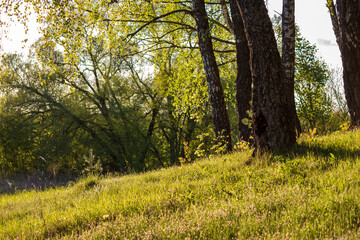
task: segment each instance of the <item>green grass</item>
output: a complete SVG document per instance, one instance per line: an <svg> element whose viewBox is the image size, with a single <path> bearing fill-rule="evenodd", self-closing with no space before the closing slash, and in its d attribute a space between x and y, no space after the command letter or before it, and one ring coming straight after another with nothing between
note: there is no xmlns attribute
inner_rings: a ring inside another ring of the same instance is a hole
<svg viewBox="0 0 360 240"><path fill-rule="evenodd" d="M227 155L200 160L192 164L135 175L99 178L95 176L84 178L64 188L51 189L44 191L25 191L0 196L0 239L166 239L320 239L329 238L360 239L360 131L353 131L314 138L301 138L293 153L286 155L266 155L253 159L249 165L250 151L237 152Z"/></svg>

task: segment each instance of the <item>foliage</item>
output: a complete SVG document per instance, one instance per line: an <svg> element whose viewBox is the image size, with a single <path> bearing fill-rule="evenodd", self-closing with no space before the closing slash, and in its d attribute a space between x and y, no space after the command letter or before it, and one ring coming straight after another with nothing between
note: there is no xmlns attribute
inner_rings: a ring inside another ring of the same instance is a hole
<svg viewBox="0 0 360 240"><path fill-rule="evenodd" d="M296 102L298 115L303 124L306 129L318 128L321 132L325 130L326 125L330 118L331 112L331 102L326 91L326 85L329 78L329 70L325 62L316 55L317 51L316 46L312 44L302 36L298 35L296 42L296 53L295 82Z"/></svg>
<svg viewBox="0 0 360 240"><path fill-rule="evenodd" d="M12 79L2 76L3 85L2 90L10 92L19 99L27 95L32 95L31 107L48 113L41 118L49 122L50 127L56 129L50 120L55 115L65 123L59 132L51 133L52 139L60 138L61 132L69 127L71 134L65 130L67 136L74 141L67 151L78 157L77 164L83 167L82 157L90 147L101 159L104 171L119 171L124 172L141 171L176 164L186 155L183 141L188 143L188 153L192 158L199 142L196 137L211 131L211 114L208 98L207 86L198 48L195 24L191 14L191 3L186 2L138 1L80 1L67 0L54 2L44 1L8 2L4 11L15 18L23 19L22 23L26 25L26 15L30 11L36 14L38 22L42 23L42 39L34 46L27 62L16 56L18 62L11 60L4 64L3 70L12 75ZM234 42L227 40L234 37L225 26L220 6L216 4L208 7L217 60L222 69L225 94L234 125L236 121L234 90L235 67ZM9 108L18 108L20 116L26 110L18 107L18 103L7 102ZM27 82L23 72L33 72ZM40 111L34 111L31 118L37 118ZM39 158L39 152L33 152L34 158ZM23 12L18 10L23 6L28 8ZM54 159L49 156L42 156L46 159ZM38 151L44 150L39 146Z"/></svg>
<svg viewBox="0 0 360 240"><path fill-rule="evenodd" d="M306 138L300 139L298 148L290 155L264 155L252 160L250 166L248 161L251 151L244 151L208 159L204 159L192 164L140 174L129 175L118 177L97 177L91 176L67 187L39 191L35 190L19 192L0 196L0 238L14 238L37 239L47 238L58 239L123 239L127 238L138 239L154 238L158 239L191 238L197 239L276 238L282 239L287 238L301 239L306 238L339 238L354 239L359 238L360 217L359 212L359 160L360 132L353 131L344 133L335 133L329 136L315 137L310 144Z"/></svg>
<svg viewBox="0 0 360 240"><path fill-rule="evenodd" d="M13 146L2 144L3 148L15 153L4 152L2 159L7 163L3 165L3 171L17 173L41 169L46 170L63 168L69 172L78 173L84 166L81 157L88 147L93 148L97 155L101 155L101 161L105 171L140 171L179 163L179 157L185 157L184 141L189 142L188 154L192 154L196 145L193 141L199 130L199 126L209 124L209 110L203 111L203 107L194 104L194 108L188 107L183 110L175 104L175 92L169 91L169 83L173 82L170 76L176 76L177 73L170 68L161 68L160 60L158 63L155 78L144 75L134 57L121 58L104 51L102 44L95 39L88 40L82 52L81 63L75 64L66 64L60 52L40 41L33 47L33 53L43 52L38 60L32 54L26 62L16 54L4 56L1 79L2 83L1 90L7 93L4 102L2 112L8 112L9 124L15 118L28 123L34 123L23 130L33 127L33 134L39 133L36 138L29 135L29 139L45 143L35 145L24 143L27 148L20 153L12 151L22 144L20 140L10 136L22 135L13 132L4 137L12 138ZM12 166L12 160L24 153L29 154L20 159L18 166ZM178 60L174 59L169 63L176 66ZM16 130L3 125L9 131ZM43 64L50 61L50 67ZM42 159L51 159L46 161L42 162ZM31 166L23 163L30 162ZM194 115L201 114L201 118Z"/></svg>
<svg viewBox="0 0 360 240"><path fill-rule="evenodd" d="M48 172L54 177L63 170L62 174L74 172L78 172L81 161L74 160L78 157L73 150L72 145L77 143L76 133L73 131L77 128L63 116L58 109L53 109L48 101L39 101L36 95L28 89L18 87L8 88L9 84L16 86L22 82L25 86L42 88L43 94L52 95L55 99L59 99L64 92L64 88L53 84L52 79L50 79L47 85L42 84L42 79L38 78L41 73L37 71L37 65L23 62L16 54L12 55L4 56L1 68L1 91L6 94L2 99L0 106L0 146L2 166L1 171L2 176L17 173L28 173L36 170Z"/></svg>

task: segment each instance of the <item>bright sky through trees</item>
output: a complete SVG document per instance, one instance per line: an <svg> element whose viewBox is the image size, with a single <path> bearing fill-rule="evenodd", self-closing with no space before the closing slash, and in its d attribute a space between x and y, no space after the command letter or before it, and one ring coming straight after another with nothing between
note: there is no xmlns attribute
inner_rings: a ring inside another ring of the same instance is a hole
<svg viewBox="0 0 360 240"><path fill-rule="evenodd" d="M329 65L334 66L341 66L341 61L339 49L336 43L335 36L333 32L331 23L330 16L326 7L326 0L298 0L295 1L296 7L295 17L297 23L300 27L301 34L305 37L311 42L316 44L319 49L319 53L325 60ZM268 3L270 16L282 12L282 0L268 0Z"/></svg>
<svg viewBox="0 0 360 240"><path fill-rule="evenodd" d="M296 3L296 21L300 28L302 35L304 36L313 43L316 43L319 49L319 53L330 66L341 66L341 62L340 55L333 32L329 14L325 5L325 0L298 0ZM25 45L26 50L40 35L37 30L38 25L36 23L35 16L31 16L31 22L29 25L29 34L25 35L24 28L18 24L13 24L8 34L8 39L5 39L4 34L4 30L0 28L0 52L22 52L27 51L22 48ZM270 16L282 12L282 0L268 0L269 12ZM25 43L21 42L25 39L29 40ZM4 18L4 16L0 16L0 17Z"/></svg>
<svg viewBox="0 0 360 240"><path fill-rule="evenodd" d="M33 15L28 18L30 19L29 26L29 30L28 34L25 34L25 30L24 26L17 22L10 23L10 28L3 29L2 30L0 26L0 54L3 52L12 52L25 53L30 46L41 36L38 30L39 25L36 21L36 17L37 16ZM0 13L0 17L1 20L5 22L11 22L9 18L5 15L1 15L4 13Z"/></svg>

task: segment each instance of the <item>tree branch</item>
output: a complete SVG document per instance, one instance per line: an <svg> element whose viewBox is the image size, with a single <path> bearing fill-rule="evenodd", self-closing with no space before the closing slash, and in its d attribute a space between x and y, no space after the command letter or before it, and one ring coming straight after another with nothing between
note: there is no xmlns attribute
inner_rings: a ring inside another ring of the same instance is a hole
<svg viewBox="0 0 360 240"><path fill-rule="evenodd" d="M134 32L128 35L127 37L130 37L130 39L138 33L143 29L153 23L157 22L158 20L171 15L178 13L184 12L184 13L192 15L193 13L193 12L188 10L182 9L178 10L172 11L154 18L143 25Z"/></svg>

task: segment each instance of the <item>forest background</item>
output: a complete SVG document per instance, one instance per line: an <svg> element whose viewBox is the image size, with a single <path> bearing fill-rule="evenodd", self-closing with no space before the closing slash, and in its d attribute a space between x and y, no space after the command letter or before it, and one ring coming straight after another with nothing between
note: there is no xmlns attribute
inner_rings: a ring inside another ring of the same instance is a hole
<svg viewBox="0 0 360 240"><path fill-rule="evenodd" d="M0 148L1 174L5 176L36 171L54 176L69 174L77 175L90 169L105 172L117 171L124 172L143 171L192 161L197 158L226 151L214 132L206 78L202 60L197 44L196 23L188 13L192 7L190 3L172 3L142 2L138 4L100 2L96 4L85 1L78 5L69 1L58 1L58 6L44 6L27 11L37 11L40 20L45 22L42 29L43 36L32 46L28 55L4 54L2 59L1 74ZM348 128L350 124L341 82L342 74L340 69L331 69L317 54L316 46L303 37L298 29L296 38L295 93L297 112L304 133L326 133ZM235 81L237 73L235 43L234 36L224 14L223 5L209 1L206 8L209 19L211 35L229 117L231 133L235 148L249 148L250 144L239 137ZM274 16L272 21L279 47L281 51L281 18ZM242 121L251 128L251 111ZM16 17L28 17L15 12Z"/></svg>

